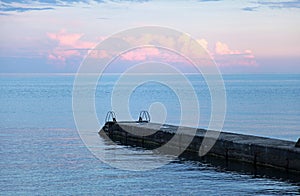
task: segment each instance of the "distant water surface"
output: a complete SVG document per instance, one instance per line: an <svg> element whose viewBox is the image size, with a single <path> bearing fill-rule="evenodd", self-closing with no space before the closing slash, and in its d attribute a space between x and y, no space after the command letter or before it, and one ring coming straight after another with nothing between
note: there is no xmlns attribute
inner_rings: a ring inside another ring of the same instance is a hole
<svg viewBox="0 0 300 196"><path fill-rule="evenodd" d="M244 195L251 194L268 195L299 194L299 184L286 181L248 175L236 172L220 171L216 168L207 164L190 161L175 161L161 168L145 172L136 172L124 171L113 168L101 162L90 153L82 142L76 130L72 110L72 92L74 75L1 75L0 80L0 165L1 171L0 190L2 195L29 194L75 194L75 193L116 195L167 194L195 195L204 194L220 194L225 195L240 194ZM258 135L295 141L300 137L300 75L224 75L227 98L227 113L223 130L241 133ZM180 100L168 87L152 82L137 87L131 96L129 103L130 111L133 117L137 117L139 111L146 109L154 102L160 102L164 104L167 110L166 123L180 124ZM106 112L112 108L109 106L112 88L119 76L109 75L100 79L95 93L97 113L100 124L104 122ZM210 116L210 106L211 102L208 88L203 78L190 74L189 79L193 85L199 99L201 113L200 122L201 127L207 127ZM90 90L88 84L82 86L82 93Z"/></svg>

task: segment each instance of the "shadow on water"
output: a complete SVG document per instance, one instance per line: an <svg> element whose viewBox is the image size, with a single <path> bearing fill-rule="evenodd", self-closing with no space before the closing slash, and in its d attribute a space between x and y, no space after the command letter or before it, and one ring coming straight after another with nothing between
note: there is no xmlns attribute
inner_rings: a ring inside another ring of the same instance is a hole
<svg viewBox="0 0 300 196"><path fill-rule="evenodd" d="M236 173L249 175L254 178L265 178L283 181L292 183L295 185L300 186L300 173L279 169L269 167L255 166L253 164L232 160L226 160L223 158L212 156L196 157L196 156L192 154L184 153L179 158L179 162L184 163L192 161L193 162L199 162L215 168L215 171L220 172L236 172ZM299 187L299 191L300 193L300 189Z"/></svg>
<svg viewBox="0 0 300 196"><path fill-rule="evenodd" d="M189 152L184 152L181 156L170 163L170 164L174 163L199 165L199 170L203 170L203 166L208 169L212 169L217 172L224 172L237 173L243 175L248 175L253 178L264 178L268 179L277 180L290 183L296 186L299 186L299 194L300 192L300 173L288 171L286 170L269 167L263 167L258 165L254 165L249 163L233 160L227 160L223 158L214 156L209 156L207 155L199 158L198 154ZM122 142L115 138L109 138L116 144L125 148L129 147L136 151L149 150L149 149L134 145L133 143L129 143L125 146ZM109 143L112 144L111 140L101 134L99 136ZM130 153L128 156L132 156Z"/></svg>

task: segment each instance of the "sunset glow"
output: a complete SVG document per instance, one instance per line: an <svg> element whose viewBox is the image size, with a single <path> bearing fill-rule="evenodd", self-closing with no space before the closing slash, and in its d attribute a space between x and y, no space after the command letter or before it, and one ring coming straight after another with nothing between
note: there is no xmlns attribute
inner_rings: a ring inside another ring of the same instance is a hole
<svg viewBox="0 0 300 196"><path fill-rule="evenodd" d="M21 72L75 72L87 53L108 36L125 29L146 25L167 26L187 33L199 42L215 60L223 73L291 73L300 72L300 27L299 1L286 1L276 2L272 1L260 2L208 1L195 1L179 2L157 1L74 1L70 0L57 2L53 1L15 1L2 1L0 10L1 34L0 59L1 65L0 69L2 73ZM156 58L180 62L181 60L156 49L149 49L130 51L122 56L122 60L130 61L158 59ZM174 41L170 40L163 40L171 46ZM100 55L108 56L107 52L103 51Z"/></svg>

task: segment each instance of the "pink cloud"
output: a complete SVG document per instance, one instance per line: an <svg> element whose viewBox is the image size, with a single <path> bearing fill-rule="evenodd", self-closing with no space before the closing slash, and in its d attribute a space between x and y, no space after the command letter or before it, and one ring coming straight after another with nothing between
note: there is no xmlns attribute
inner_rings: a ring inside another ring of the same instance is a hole
<svg viewBox="0 0 300 196"><path fill-rule="evenodd" d="M197 42L206 50L208 50L208 41L204 39L198 39Z"/></svg>
<svg viewBox="0 0 300 196"><path fill-rule="evenodd" d="M107 51L103 50L93 50L89 52L89 57L94 58L112 58L111 56Z"/></svg>
<svg viewBox="0 0 300 196"><path fill-rule="evenodd" d="M123 60L132 61L143 61L151 58L155 58L159 57L160 53L160 51L156 48L150 47L152 48L147 47L149 48L142 48L134 50L127 52L121 56L122 61Z"/></svg>
<svg viewBox="0 0 300 196"><path fill-rule="evenodd" d="M68 34L63 30L58 33L47 33L47 35L50 39L59 41L59 45L68 46L69 46L73 47L78 41L82 36L84 34Z"/></svg>
<svg viewBox="0 0 300 196"><path fill-rule="evenodd" d="M69 58L74 57L78 56L77 57L81 56L80 52L79 52L75 50L65 50L55 49L48 55L48 59L52 61L56 61L56 63L65 63L66 59Z"/></svg>
<svg viewBox="0 0 300 196"><path fill-rule="evenodd" d="M52 51L50 51L48 55L48 59L57 63L65 64L65 63L68 58L79 57L83 57L85 53L96 45L94 42L84 41L83 42L82 38L84 34L76 33L68 33L64 30L62 30L57 33L47 33L47 37L51 40L55 42L56 44L55 49L54 47Z"/></svg>
<svg viewBox="0 0 300 196"><path fill-rule="evenodd" d="M84 34L80 33L69 33L64 30L62 30L56 33L47 33L47 37L57 45L47 54L48 60L61 64L65 64L67 59L78 58L83 58L86 53L89 52L90 57L99 58L111 58L115 55L113 51L98 50L89 50L96 46L96 42L84 41L83 38ZM218 66L256 66L255 56L251 50L242 50L232 49L225 43L219 41L215 43L215 47L211 49L207 39L197 39L198 43L213 57ZM185 65L191 64L184 57L170 51L153 47L145 47L141 48L138 48L124 53L120 55L119 60L128 61L159 61L168 63L181 63ZM148 38L149 44L151 40L159 39L159 41L165 43L172 48L174 45L174 40L168 39L164 39L160 38ZM194 52L193 48L187 44L183 44L182 49L178 48L179 51L186 52L191 52L191 56L198 56L192 52ZM144 43L146 41L134 40L133 38L129 37L127 41L138 42ZM98 43L106 38L102 36L96 38Z"/></svg>
<svg viewBox="0 0 300 196"><path fill-rule="evenodd" d="M226 43L218 42L217 42L215 46L215 52L213 55L216 62L219 66L257 66L257 61L256 63L255 57L251 50L248 49L243 51L238 50L234 50L230 49L228 45Z"/></svg>
<svg viewBox="0 0 300 196"><path fill-rule="evenodd" d="M231 49L227 44L219 41L215 43L215 48L210 48L207 39L197 39L198 42L210 55L214 59L218 66L257 66L256 60L254 55L252 51L248 49L246 50ZM126 53L121 56L120 60L131 61L142 61L151 60L174 63L181 63L187 65L189 64L187 60L183 57L179 55L169 51L156 48L152 47L153 48L142 48L133 50ZM190 45L186 44L183 44L182 49L178 48L180 52L187 53L191 53L191 56L197 56ZM169 44L171 48L171 46L175 44L170 40L160 38L159 41ZM129 41L135 41L139 43L139 40L126 40ZM183 38L183 43L189 43L184 40ZM152 38L151 40L156 38Z"/></svg>
<svg viewBox="0 0 300 196"><path fill-rule="evenodd" d="M121 60L128 61L157 61L169 63L176 62L186 63L187 65L187 60L183 57L170 51L164 49L160 49L155 47L142 47L144 48L140 48L129 51L121 55L119 59Z"/></svg>
<svg viewBox="0 0 300 196"><path fill-rule="evenodd" d="M257 66L256 60L254 55L251 50L246 50L242 51L238 50L233 50L225 43L219 42L219 41L215 44L215 48L212 50L209 49L209 45L207 40L203 39L199 39L198 42L214 59L218 66ZM170 51L166 50L159 49L154 47L150 48L141 48L133 50L121 55L120 59L127 61L138 61L155 60L155 61L183 63L186 65L189 64L185 58ZM185 46L185 50L186 48L188 46Z"/></svg>
<svg viewBox="0 0 300 196"><path fill-rule="evenodd" d="M229 49L228 45L224 43L220 42L217 42L215 48L215 54L220 55L236 54L240 54L240 51L236 50L233 50Z"/></svg>

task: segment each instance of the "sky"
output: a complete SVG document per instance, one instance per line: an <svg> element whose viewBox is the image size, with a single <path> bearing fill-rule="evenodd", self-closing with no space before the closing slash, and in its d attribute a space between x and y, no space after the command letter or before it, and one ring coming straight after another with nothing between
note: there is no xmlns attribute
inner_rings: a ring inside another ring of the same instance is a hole
<svg viewBox="0 0 300 196"><path fill-rule="evenodd" d="M127 29L151 25L173 28L188 34L200 43L209 53L215 61L222 73L300 73L300 0L237 1L223 0L152 1L134 0L130 1L84 0L1 0L0 5L0 73L75 73L88 52L100 42L113 34ZM126 64L131 61L144 60L135 57L145 55L151 58L161 54L154 50L145 50L127 54L118 62Z"/></svg>

